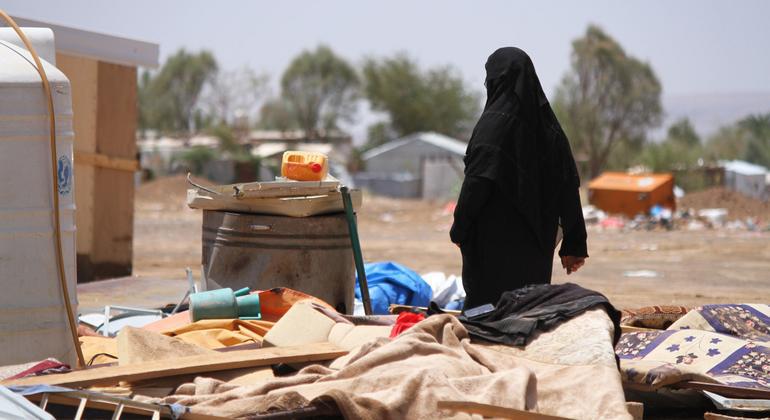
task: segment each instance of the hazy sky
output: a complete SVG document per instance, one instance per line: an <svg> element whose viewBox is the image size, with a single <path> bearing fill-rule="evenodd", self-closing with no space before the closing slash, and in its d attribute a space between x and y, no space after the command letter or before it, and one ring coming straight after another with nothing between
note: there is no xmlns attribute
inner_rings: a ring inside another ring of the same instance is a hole
<svg viewBox="0 0 770 420"><path fill-rule="evenodd" d="M545 90L550 95L569 66L570 41L583 34L589 22L598 24L623 45L628 53L650 62L662 81L665 95L770 92L770 1L529 1L453 1L449 0L389 1L249 1L139 0L111 1L78 0L0 0L0 6L12 14L80 28L160 43L161 59L181 47L212 49L223 68L234 68L244 64L270 74L275 82L291 58L301 50L325 43L343 56L356 63L366 55L389 55L402 50L417 58L422 65L453 64L477 89L482 90L485 58L497 47L511 45L521 47L532 56Z"/></svg>

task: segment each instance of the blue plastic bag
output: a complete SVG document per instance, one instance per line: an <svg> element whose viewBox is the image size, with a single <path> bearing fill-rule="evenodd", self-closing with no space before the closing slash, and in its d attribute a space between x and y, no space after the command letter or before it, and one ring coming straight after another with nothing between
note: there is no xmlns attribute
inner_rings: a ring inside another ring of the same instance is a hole
<svg viewBox="0 0 770 420"><path fill-rule="evenodd" d="M429 285L415 272L399 264L392 262L378 262L365 265L365 269L372 307L373 314L389 314L388 309L390 304L397 304L415 306L428 306L432 296L432 291ZM361 299L359 280L357 275L355 293L356 299Z"/></svg>

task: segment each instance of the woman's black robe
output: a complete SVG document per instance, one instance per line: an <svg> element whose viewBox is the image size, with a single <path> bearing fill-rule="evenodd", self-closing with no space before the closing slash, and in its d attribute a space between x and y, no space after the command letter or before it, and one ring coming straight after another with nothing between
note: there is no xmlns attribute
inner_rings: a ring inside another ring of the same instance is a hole
<svg viewBox="0 0 770 420"><path fill-rule="evenodd" d="M489 303L495 304L503 292L532 284L550 283L557 231L560 224L564 234L559 256L587 257L586 233L578 190L580 181L569 144L542 90L530 58L520 49L509 47L497 50L489 58L486 65L487 103L470 139L465 158L465 178L454 215L454 223L450 232L452 241L460 245L463 258L463 282L466 293L465 309Z"/></svg>

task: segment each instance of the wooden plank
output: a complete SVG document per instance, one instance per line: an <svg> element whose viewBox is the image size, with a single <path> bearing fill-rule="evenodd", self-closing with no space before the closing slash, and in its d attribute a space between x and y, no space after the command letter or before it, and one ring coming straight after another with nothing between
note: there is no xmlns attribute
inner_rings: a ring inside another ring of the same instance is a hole
<svg viewBox="0 0 770 420"><path fill-rule="evenodd" d="M193 374L249 367L267 366L279 363L297 363L330 360L344 355L348 352L330 343L317 343L298 346L267 348L229 352L216 355L202 355L176 358L171 364L168 360L157 361L125 366L111 366L73 371L68 373L38 376L3 382L3 385L21 386L47 384L74 387L96 385L109 385L122 381L131 382L177 375Z"/></svg>
<svg viewBox="0 0 770 420"><path fill-rule="evenodd" d="M679 388L697 390L704 390L713 392L725 397L734 398L763 399L770 399L770 391L766 390L745 388L720 384L695 381L689 381L671 385Z"/></svg>
<svg viewBox="0 0 770 420"><path fill-rule="evenodd" d="M118 170L130 172L135 172L139 170L140 166L138 161L134 159L117 158L103 154L75 151L74 155L75 163L80 164L94 166L101 168Z"/></svg>
<svg viewBox="0 0 770 420"><path fill-rule="evenodd" d="M518 420L564 420L567 418L548 415L522 410L468 401L438 401L437 405L438 409L463 412L472 414L476 414L488 417L504 418Z"/></svg>
<svg viewBox="0 0 770 420"><path fill-rule="evenodd" d="M90 261L94 279L111 278L131 275L132 269L134 193L135 187L134 174L126 171L96 167L94 184L93 245ZM100 62L98 66L98 111L96 123L96 148L93 153L102 154L115 158L131 160L136 159L137 91L136 68Z"/></svg>

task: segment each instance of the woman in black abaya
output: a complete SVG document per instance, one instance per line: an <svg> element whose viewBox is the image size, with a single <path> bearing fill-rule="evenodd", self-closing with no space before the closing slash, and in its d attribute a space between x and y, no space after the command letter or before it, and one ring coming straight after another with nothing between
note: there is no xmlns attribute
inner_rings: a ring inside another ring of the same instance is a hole
<svg viewBox="0 0 770 420"><path fill-rule="evenodd" d="M465 310L488 303L496 304L501 294L530 284L550 283L558 226L562 227L563 239L559 253L562 265L568 274L577 271L587 258L586 233L578 190L580 180L569 144L543 92L532 62L525 52L517 48L500 48L490 56L486 64L487 99L483 113L474 130L465 155L465 178L454 215L454 223L450 232L451 240L461 248L463 259L463 282L466 293Z"/></svg>

